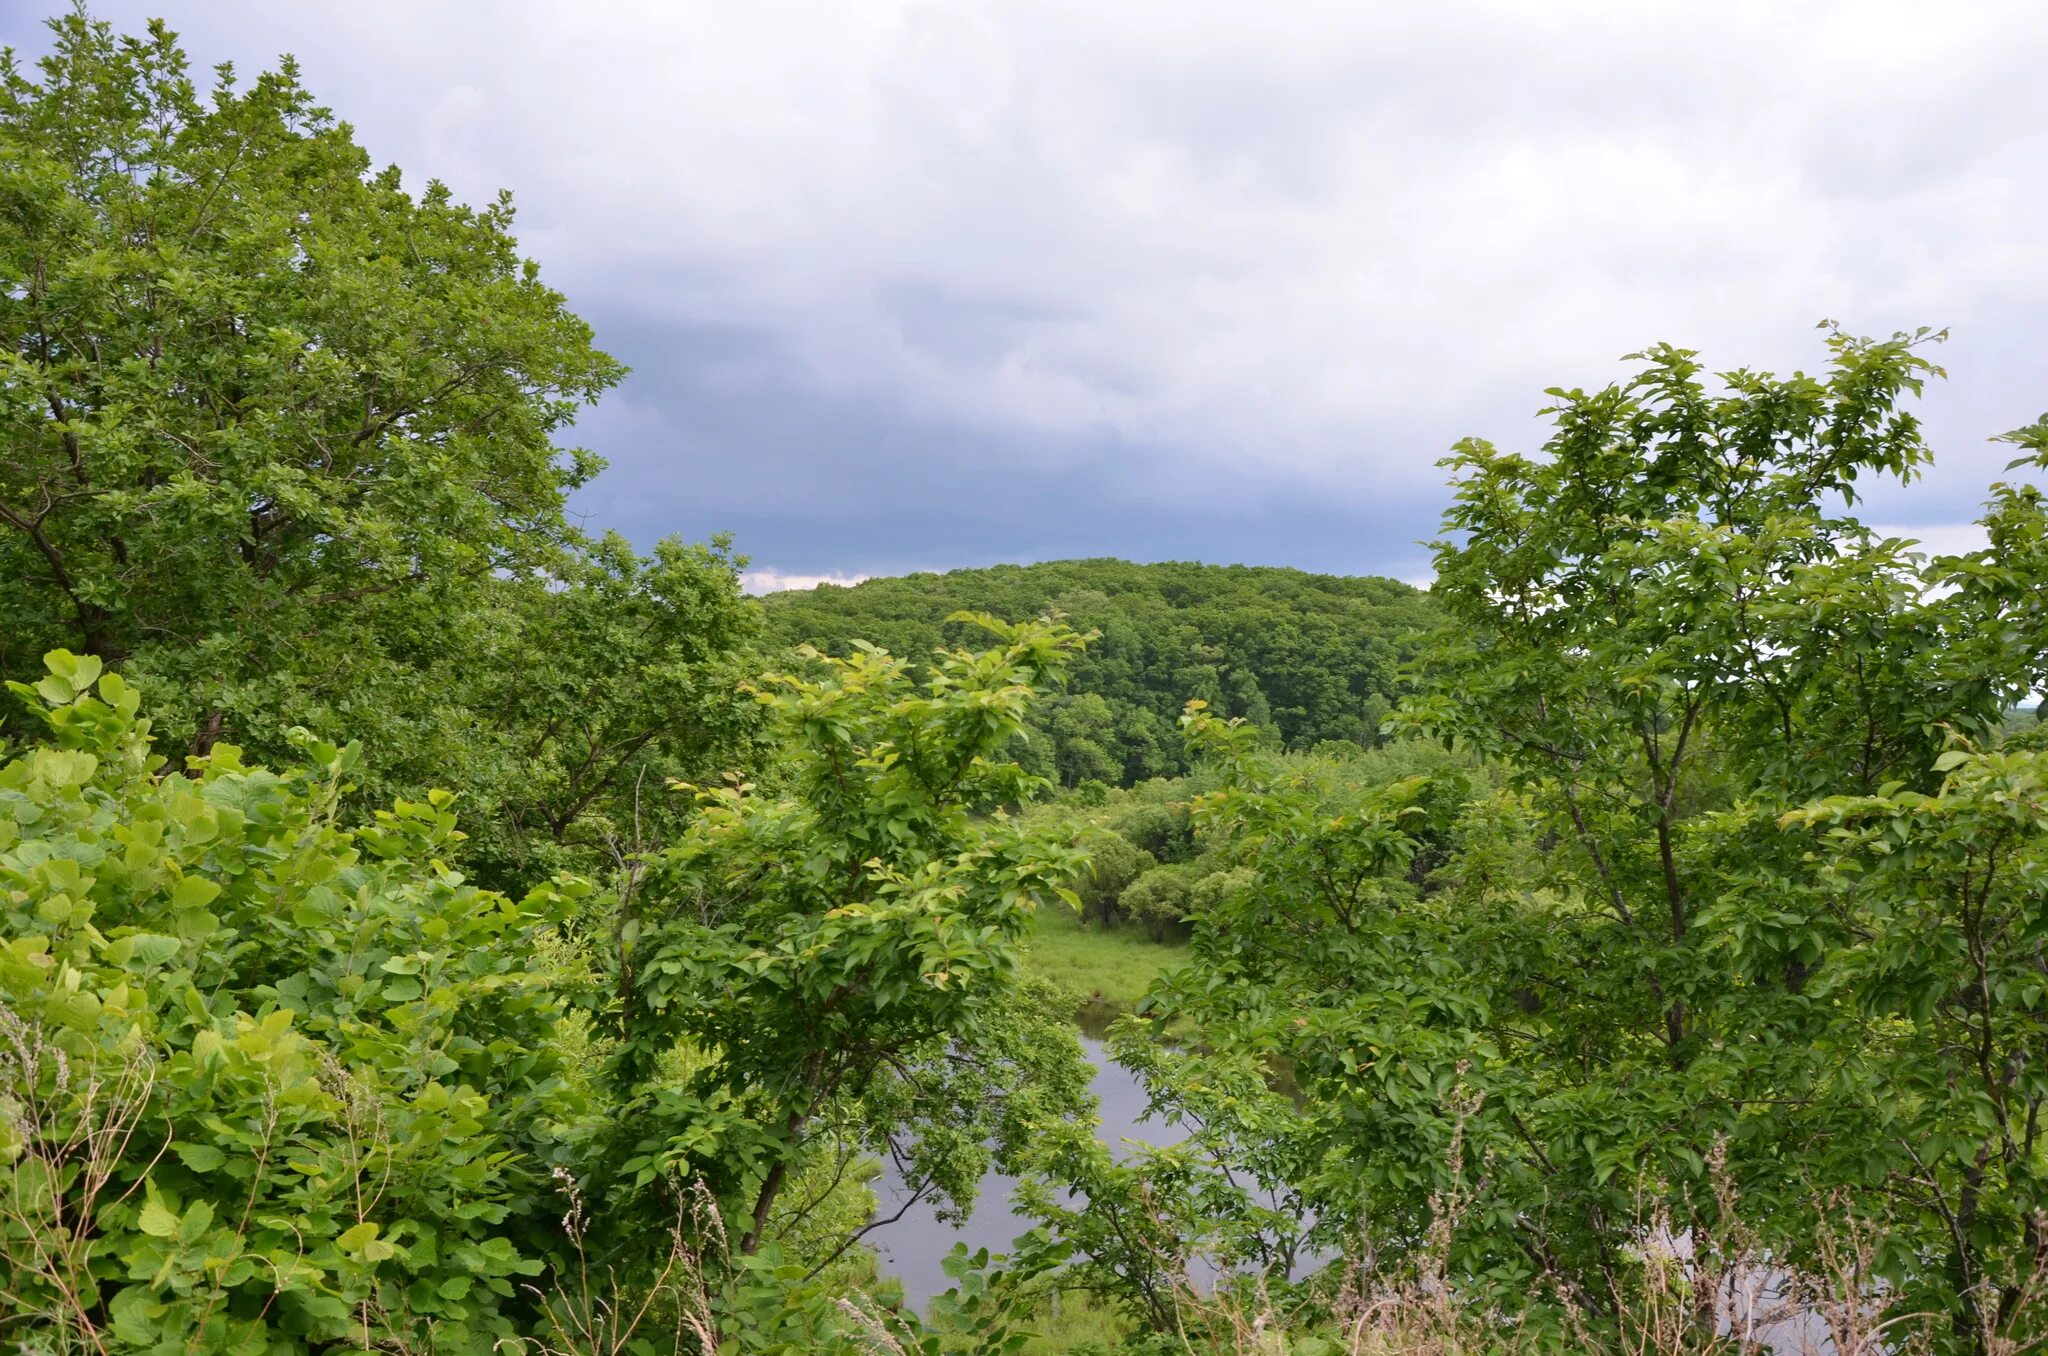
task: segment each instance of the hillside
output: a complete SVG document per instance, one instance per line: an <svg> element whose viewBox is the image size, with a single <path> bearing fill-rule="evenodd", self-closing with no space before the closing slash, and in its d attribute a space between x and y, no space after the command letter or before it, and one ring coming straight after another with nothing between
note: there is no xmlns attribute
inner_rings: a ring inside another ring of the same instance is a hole
<svg viewBox="0 0 2048 1356"><path fill-rule="evenodd" d="M1101 632L1073 673L1067 692L1036 718L1043 734L1029 759L1070 787L1090 778L1120 785L1181 772L1187 766L1175 722L1186 700L1196 697L1272 731L1291 749L1339 739L1369 747L1400 686L1399 668L1436 615L1426 593L1388 578L1317 575L1293 569L1094 559L920 574L768 595L763 609L770 638L842 654L857 637L907 657L970 639L973 628L944 619L965 609L1016 621L1056 609L1078 627Z"/></svg>

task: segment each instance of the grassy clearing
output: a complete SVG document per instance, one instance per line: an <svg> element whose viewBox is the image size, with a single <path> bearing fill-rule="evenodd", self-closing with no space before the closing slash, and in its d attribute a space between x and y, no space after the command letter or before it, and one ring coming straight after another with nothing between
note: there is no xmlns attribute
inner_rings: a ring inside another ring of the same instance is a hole
<svg viewBox="0 0 2048 1356"><path fill-rule="evenodd" d="M1119 1008L1130 1008L1161 972L1181 962L1187 948L1176 942L1156 944L1138 930L1092 923L1085 927L1073 912L1063 909L1040 911L1027 944L1024 961L1027 971L1077 991L1093 1002Z"/></svg>

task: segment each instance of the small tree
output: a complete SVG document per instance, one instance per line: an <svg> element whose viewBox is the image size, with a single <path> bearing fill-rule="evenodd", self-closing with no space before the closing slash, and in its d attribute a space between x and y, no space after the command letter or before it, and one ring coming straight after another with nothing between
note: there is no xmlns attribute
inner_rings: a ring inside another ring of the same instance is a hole
<svg viewBox="0 0 2048 1356"><path fill-rule="evenodd" d="M1132 844L1120 834L1105 831L1089 840L1090 862L1076 886L1084 914L1106 925L1115 919L1120 897L1131 883L1157 864L1152 854Z"/></svg>
<svg viewBox="0 0 2048 1356"><path fill-rule="evenodd" d="M1191 865L1156 866L1143 872L1118 897L1117 908L1124 917L1144 928L1155 942L1162 942L1188 915L1195 875Z"/></svg>
<svg viewBox="0 0 2048 1356"><path fill-rule="evenodd" d="M918 682L905 662L868 647L843 660L807 653L819 676L775 676L761 690L791 736L790 797L765 798L746 785L694 791L703 806L680 840L656 858L623 930L620 1083L630 1108L621 1123L628 1180L645 1181L676 1171L712 1178L737 1213L740 1251L760 1249L783 1189L835 1107L860 1106L852 1121L868 1150L899 1163L914 1194L966 1206L991 1159L1017 1169L1037 1119L1066 1115L1084 1101L1088 1070L1055 1002L1024 993L1017 977L1017 944L1034 910L1077 904L1068 886L1085 862L1068 841L1025 831L1002 813L977 818L969 807L1019 803L1040 784L999 754L1022 727L1039 689L1055 684L1085 639L1054 623L1010 625L975 616L1000 642L988 651L941 650ZM707 1062L686 1090L664 1086L655 1076L659 1059L679 1041L690 1041Z"/></svg>

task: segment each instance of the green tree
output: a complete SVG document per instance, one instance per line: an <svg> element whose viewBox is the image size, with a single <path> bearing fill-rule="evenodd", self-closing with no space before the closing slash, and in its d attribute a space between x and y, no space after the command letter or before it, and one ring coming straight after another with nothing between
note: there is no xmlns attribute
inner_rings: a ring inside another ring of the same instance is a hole
<svg viewBox="0 0 2048 1356"><path fill-rule="evenodd" d="M1145 928L1154 942L1163 942L1189 912L1193 889L1199 877L1196 868L1190 864L1154 866L1145 871L1123 890L1117 901L1118 912L1127 919Z"/></svg>
<svg viewBox="0 0 2048 1356"><path fill-rule="evenodd" d="M226 66L202 94L170 32L156 23L143 38L121 38L79 12L53 21L55 48L34 73L0 60L0 578L0 671L28 675L44 650L61 645L122 665L166 702L159 733L201 755L222 737L271 750L302 709L403 687L409 639L494 577L553 566L569 537L562 501L599 463L553 442L579 406L616 382L622 372L515 248L509 198L472 210L437 183L409 195L395 168L374 172L348 127L314 104L289 63L239 89Z"/></svg>
<svg viewBox="0 0 2048 1356"><path fill-rule="evenodd" d="M1729 372L1710 390L1692 353L1656 347L1635 381L1594 394L1554 392L1557 431L1539 460L1467 442L1452 461L1458 477L1434 595L1453 620L1431 652L1432 692L1412 705L1422 723L1500 758L1562 844L1542 875L1556 899L1548 942L1499 967L1503 981L1540 997L1541 1017L1493 1035L1517 1068L1491 1095L1512 1112L1510 1152L1529 1164L1556 1209L1554 1267L1586 1285L1622 1240L1582 1221L1623 1217L1623 1192L1644 1180L1670 1182L1669 1207L1689 1227L1706 1228L1715 1208L1700 1167L1724 1144L1731 1172L1788 1253L1811 1235L1813 1184L1869 1189L1910 1175L1909 1157L1940 1142L1879 1134L1884 1074L1863 1024L1844 1015L1849 955L1883 903L1818 889L1805 844L1778 828L1778 817L1816 796L1934 788L1944 730L1992 736L2038 661L2021 646L1987 646L1961 627L1968 604L1942 594L1943 571L1844 513L1868 476L1913 477L1931 455L1904 400L1937 370L1920 353L1925 333L1877 343L1830 335L1831 368L1822 378ZM1602 1052L1593 1076L1572 1072L1585 1049Z"/></svg>
<svg viewBox="0 0 2048 1356"><path fill-rule="evenodd" d="M1111 752L1118 744L1115 714L1109 702L1097 693L1081 693L1053 702L1046 722L1053 745L1060 784L1070 789L1087 780L1114 782L1122 779L1123 762Z"/></svg>
<svg viewBox="0 0 2048 1356"><path fill-rule="evenodd" d="M578 1180L605 1181L599 1158L619 1120L590 1064L607 1050L581 1015L601 995L573 934L598 896L569 876L515 899L473 886L442 863L459 839L446 792L394 806L360 829L341 823L358 749L295 733L300 760L276 771L249 766L224 742L180 777L153 751L137 691L93 657L54 652L38 685L16 685L49 738L0 764L0 1287L0 1337L25 1349L96 1352L415 1350L621 1350L700 1329L749 1352L867 1352L875 1324L913 1351L999 1346L1032 1304L1032 1279L1065 1257L1061 1247L1026 1237L999 1271L985 1254L948 1261L958 1286L935 1302L929 1322L882 1311L857 1320L845 1307L843 1255L869 1209L833 1186L844 1161L800 1178L807 1201L776 1218L759 1255L728 1255L661 1181L615 1197L616 1217L587 1218ZM942 1048L907 1057L942 1083L967 1144L918 1150L972 1186L986 1131L1015 1146L1035 1123L1085 1109L1088 1070L1042 994L983 995L960 1034L973 1057L955 1069ZM871 1088L854 1121L897 1124L931 1084ZM666 1228L618 1227L667 1207ZM601 1250L606 1280L596 1284L586 1246ZM652 1080L680 1097L689 1074Z"/></svg>
<svg viewBox="0 0 2048 1356"><path fill-rule="evenodd" d="M1221 785L1195 802L1198 829L1258 881L1196 913L1193 961L1161 985L1151 1012L1201 1029L1206 1049L1155 1055L1154 1104L1204 1106L1213 1089L1284 1062L1306 1096L1294 1116L1213 1125L1290 1164L1326 1247L1367 1238L1390 1263L1427 1241L1443 1201L1463 1211L1450 1256L1454 1283L1519 1307L1548 1295L1594 1317L1627 1308L1645 1219L1663 1219L1708 1251L1728 1236L1714 1176L1724 1173L1779 1264L1812 1264L1823 1218L1851 1207L1891 1241L1881 1263L1893 1299L1948 1309L1959 1347L2005 1339L2042 1260L2038 1225L2037 986L2023 977L2032 938L2030 764L1977 765L1941 755L1959 737L1994 746L2005 712L2040 676L2041 496L2026 486L1996 490L1990 551L1930 562L1845 512L1869 476L1913 476L1930 455L1904 402L1933 370L1914 335L1876 343L1832 334L1825 375L1704 374L1691 353L1657 347L1633 381L1598 392L1553 391L1556 432L1538 457L1461 444L1433 597L1448 615L1404 719L1497 762L1507 786L1460 811L1441 774L1374 788L1261 759L1245 732L1198 710L1189 725ZM2038 465L2048 434L2014 434Z"/></svg>
<svg viewBox="0 0 2048 1356"><path fill-rule="evenodd" d="M752 646L758 616L738 589L741 566L723 537L704 547L666 538L644 557L613 533L564 558L548 578L493 581L459 623L473 634L441 656L424 655L419 666L452 727L414 758L379 768L394 795L428 783L460 787L480 827L465 856L497 882L546 878L564 869L594 876L619 869L627 857L670 841L687 815L688 802L664 792L668 778L705 782L755 765L765 751L761 705L742 689L760 661ZM417 706L394 701L386 711Z"/></svg>
<svg viewBox="0 0 2048 1356"><path fill-rule="evenodd" d="M1107 925L1115 918L1120 896L1129 885L1157 864L1151 853L1135 846L1121 835L1110 831L1103 831L1087 841L1090 859L1088 867L1075 885L1083 914Z"/></svg>
<svg viewBox="0 0 2048 1356"><path fill-rule="evenodd" d="M1178 864L1191 859L1197 851L1187 801L1149 800L1126 808L1113 819L1111 827L1123 838L1165 864ZM1178 783L1159 782L1155 785L1167 792L1179 788Z"/></svg>
<svg viewBox="0 0 2048 1356"><path fill-rule="evenodd" d="M1029 832L1002 814L977 818L968 807L1016 803L1033 792L1032 778L1004 756L1041 688L1055 684L1084 641L1065 626L975 619L999 640L988 651L942 651L921 682L906 663L871 647L834 661L813 655L819 675L770 678L762 690L791 737L788 796L770 798L743 786L701 790L702 811L652 864L622 931L619 1079L625 1180L644 1184L676 1171L708 1178L735 1212L740 1252L762 1249L785 1186L831 1130L900 1165L914 1193L966 1208L991 1160L1018 1171L1039 1121L1064 1118L1085 1104L1088 1069L1054 998L1019 986L1017 947L1035 909L1075 905L1068 885L1084 864L1069 835ZM661 1058L681 1040L706 1057L688 1087L671 1087L656 1077Z"/></svg>

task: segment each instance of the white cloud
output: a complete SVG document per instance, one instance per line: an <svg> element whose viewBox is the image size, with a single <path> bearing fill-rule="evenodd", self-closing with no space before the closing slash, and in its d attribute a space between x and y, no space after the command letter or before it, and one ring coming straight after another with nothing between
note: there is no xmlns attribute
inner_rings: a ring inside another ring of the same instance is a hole
<svg viewBox="0 0 2048 1356"><path fill-rule="evenodd" d="M1871 524L1871 529L1879 538L1894 537L1917 543L1915 549L1928 556L1959 555L1984 549L1989 544L1988 535L1982 524L1974 522L1957 522L1913 525L1889 524Z"/></svg>
<svg viewBox="0 0 2048 1356"><path fill-rule="evenodd" d="M824 584L849 587L869 577L865 575L790 573L772 569L750 569L742 572L741 583L743 592L755 595L791 590L809 590Z"/></svg>
<svg viewBox="0 0 2048 1356"><path fill-rule="evenodd" d="M1221 0L793 3L508 3L136 1L187 27L200 56L296 49L315 91L356 119L375 156L446 177L471 198L510 184L524 203L525 241L559 282L656 315L764 333L818 388L973 427L1046 434L1034 456L1060 457L1065 435L1108 433L1188 459L1357 484L1433 485L1442 447L1465 432L1523 439L1542 386L1610 381L1618 354L1660 337L1701 345L1713 362L1813 366L1812 322L1833 315L1857 330L1955 323L1957 384L1934 397L1934 427L1961 445L2025 417L2048 396L2010 391L2012 343L2031 340L2048 287L2037 227L2048 214L2048 124L2035 109L2035 75L2048 59L2048 13L2032 0L1614 5L1601 0L1379 5Z"/></svg>

